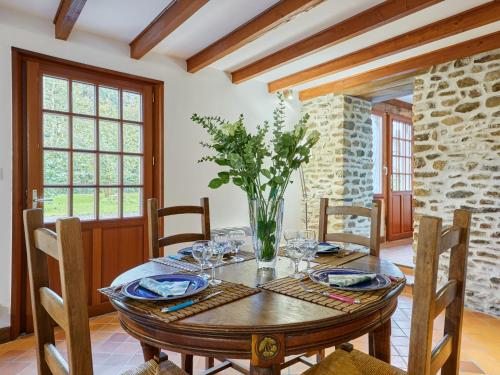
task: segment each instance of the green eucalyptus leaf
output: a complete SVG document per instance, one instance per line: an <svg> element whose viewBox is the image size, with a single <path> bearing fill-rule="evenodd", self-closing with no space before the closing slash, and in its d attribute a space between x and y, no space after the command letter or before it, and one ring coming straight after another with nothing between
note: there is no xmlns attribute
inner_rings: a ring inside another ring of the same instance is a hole
<svg viewBox="0 0 500 375"><path fill-rule="evenodd" d="M210 181L208 186L213 189L216 189L220 187L223 183L223 181L219 178L215 178Z"/></svg>

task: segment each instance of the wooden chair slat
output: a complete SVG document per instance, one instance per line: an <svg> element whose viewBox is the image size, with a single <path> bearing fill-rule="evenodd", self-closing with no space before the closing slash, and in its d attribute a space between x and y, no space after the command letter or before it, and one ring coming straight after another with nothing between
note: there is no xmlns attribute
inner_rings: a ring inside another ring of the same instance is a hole
<svg viewBox="0 0 500 375"><path fill-rule="evenodd" d="M456 280L450 280L437 292L435 300L434 311L434 319L446 308L453 302L457 295L457 284Z"/></svg>
<svg viewBox="0 0 500 375"><path fill-rule="evenodd" d="M64 304L62 298L56 293L47 287L43 287L39 289L40 295L40 303L51 317L64 331L68 331L67 319L66 321Z"/></svg>
<svg viewBox="0 0 500 375"><path fill-rule="evenodd" d="M446 360L450 357L452 350L453 337L448 335L444 335L441 339L436 346L432 351L431 358L431 363L430 374L435 375L439 369L441 369Z"/></svg>
<svg viewBox="0 0 500 375"><path fill-rule="evenodd" d="M320 242L331 241L356 244L370 248L370 255L378 257L380 252L380 239L381 217L381 204L379 200L374 200L372 208L352 206L329 206L329 198L321 198L320 203L319 228L318 233L318 239ZM348 233L328 233L328 215L349 215L360 216L370 218L370 233L369 237Z"/></svg>
<svg viewBox="0 0 500 375"><path fill-rule="evenodd" d="M441 253L449 249L458 245L460 241L460 237L461 229L460 227L453 226L449 228L448 227L445 231L444 230L442 235L440 249L440 253Z"/></svg>
<svg viewBox="0 0 500 375"><path fill-rule="evenodd" d="M179 243L190 242L195 241L202 240L206 239L204 235L199 233L186 233L182 234L179 234L160 238L158 241L159 247L162 247L171 245Z"/></svg>
<svg viewBox="0 0 500 375"><path fill-rule="evenodd" d="M40 228L34 231L34 240L35 240L34 244L37 249L41 250L48 255L57 260L59 260L58 247L57 242L57 238L56 234L52 231L48 229L44 228Z"/></svg>
<svg viewBox="0 0 500 375"><path fill-rule="evenodd" d="M52 374L55 375L69 375L69 369L66 361L55 346L56 345L50 344L44 344L44 357L45 361L48 365Z"/></svg>
<svg viewBox="0 0 500 375"><path fill-rule="evenodd" d="M204 212L203 207L199 206L175 206L173 207L167 207L158 209L158 216L160 217L173 215L190 214L203 214Z"/></svg>
<svg viewBox="0 0 500 375"><path fill-rule="evenodd" d="M326 241L341 242L355 244L370 247L371 242L369 238L359 235L348 233L328 233L326 236Z"/></svg>
<svg viewBox="0 0 500 375"><path fill-rule="evenodd" d="M326 213L328 215L351 215L356 216L371 217L371 209L365 207L349 206L331 206L327 208Z"/></svg>

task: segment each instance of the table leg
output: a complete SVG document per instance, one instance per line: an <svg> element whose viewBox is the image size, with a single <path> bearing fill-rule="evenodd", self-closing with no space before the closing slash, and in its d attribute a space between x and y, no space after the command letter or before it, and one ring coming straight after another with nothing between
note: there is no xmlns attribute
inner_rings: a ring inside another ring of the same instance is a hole
<svg viewBox="0 0 500 375"><path fill-rule="evenodd" d="M143 342L140 343L142 348L144 360L146 362L150 360L155 358L159 358L160 354L160 349Z"/></svg>
<svg viewBox="0 0 500 375"><path fill-rule="evenodd" d="M390 341L391 331L391 319L389 319L376 329L369 333L369 354L374 357L390 364L391 358L391 345Z"/></svg>
<svg viewBox="0 0 500 375"><path fill-rule="evenodd" d="M261 335L257 334L252 335L252 354L250 366L250 375L279 375L281 371L281 365L284 361L285 355L285 339L284 334Z"/></svg>
<svg viewBox="0 0 500 375"><path fill-rule="evenodd" d="M187 374L192 375L193 373L193 355L191 354L183 354L182 352L181 357L181 366L182 368Z"/></svg>

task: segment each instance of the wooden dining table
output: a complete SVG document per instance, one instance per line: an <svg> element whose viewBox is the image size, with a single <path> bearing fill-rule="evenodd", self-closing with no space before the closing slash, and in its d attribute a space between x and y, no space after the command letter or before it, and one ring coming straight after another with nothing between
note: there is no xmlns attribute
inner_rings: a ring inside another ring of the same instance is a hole
<svg viewBox="0 0 500 375"><path fill-rule="evenodd" d="M348 313L285 295L266 290L224 305L219 306L173 322L168 322L148 316L118 300L110 300L118 312L121 325L125 331L141 342L145 361L151 359L163 349L181 353L184 359L190 359L193 355L216 358L220 360L233 359L243 359L250 360L249 374L277 374L293 360L297 361L300 355L319 353L324 349L352 340L370 332L369 347L370 354L386 362L390 362L391 317L397 306L397 298L404 287L403 283L393 289L380 300ZM215 269L217 278L255 288L270 280L289 276L293 271L289 258L279 257L275 271L258 271L254 260L230 264ZM380 273L397 278L405 277L399 268L392 263L374 256L367 255L342 265L346 267ZM122 274L114 280L113 285L118 285L145 277L180 271L175 268L149 261ZM261 352L263 341L272 343L276 350L271 357ZM184 369L189 373L193 370L188 367Z"/></svg>

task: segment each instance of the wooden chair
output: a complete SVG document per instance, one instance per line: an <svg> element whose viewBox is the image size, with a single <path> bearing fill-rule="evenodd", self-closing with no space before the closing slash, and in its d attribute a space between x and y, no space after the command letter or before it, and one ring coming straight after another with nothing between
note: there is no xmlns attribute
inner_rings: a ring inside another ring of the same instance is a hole
<svg viewBox="0 0 500 375"><path fill-rule="evenodd" d="M156 258L160 256L160 248L171 245L180 243L191 242L199 240L210 240L211 236L210 223L209 198L205 197L200 199L200 206L177 206L158 208L158 200L155 198L150 198L147 203L148 217L148 226L149 254L150 258ZM159 234L159 219L164 217L183 214L197 214L201 215L201 233L186 233L178 234L162 237ZM190 372L193 367L193 355L181 353L181 359L183 368ZM207 369L214 366L214 358L207 357L205 363Z"/></svg>
<svg viewBox="0 0 500 375"><path fill-rule="evenodd" d="M205 197L200 199L200 206L178 206L158 208L158 200L155 198L148 199L147 207L148 209L148 229L150 258L156 258L160 256L160 248L175 244L200 240L210 240L210 222L209 199ZM162 237L159 236L159 219L167 216L178 215L183 214L201 214L201 233L185 233Z"/></svg>
<svg viewBox="0 0 500 375"><path fill-rule="evenodd" d="M413 306L408 369L407 373L386 363L353 349L351 345L343 345L319 364L304 373L304 375L339 375L343 374L362 375L384 374L432 375L441 370L441 375L459 375L459 362L464 303L465 284L471 215L468 210L456 210L454 214L453 225L446 230L442 230L442 219L426 216L421 218L417 248L417 261L415 273L414 302ZM439 255L451 248L449 267L449 280L436 294ZM432 348L432 340L434 319L445 309L444 335L435 348Z"/></svg>
<svg viewBox="0 0 500 375"><path fill-rule="evenodd" d="M83 252L80 222L78 218L59 219L56 223L56 233L43 227L43 211L39 209L29 209L24 211L24 224L30 285L37 353L38 375L59 375L63 374L82 375L89 375L93 374L91 347L86 295L83 272L84 266ZM148 375L159 374L186 374L168 360L163 360L160 366L158 359L146 363L135 370L129 370L126 374ZM61 280L62 298L49 287L48 256L58 261ZM67 362L55 346L54 335L54 327L55 323L64 330L67 344Z"/></svg>
<svg viewBox="0 0 500 375"><path fill-rule="evenodd" d="M380 236L381 214L381 202L374 199L372 208L352 206L329 206L329 198L321 198L320 203L319 234L319 241L322 242L330 241L355 244L368 247L371 255L378 257L380 252ZM371 223L370 237L349 233L327 233L328 227L328 215L349 215L360 216L369 218Z"/></svg>

